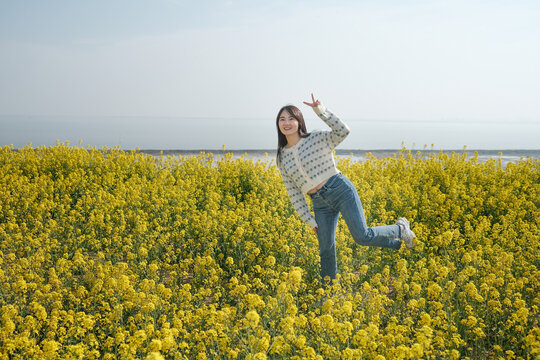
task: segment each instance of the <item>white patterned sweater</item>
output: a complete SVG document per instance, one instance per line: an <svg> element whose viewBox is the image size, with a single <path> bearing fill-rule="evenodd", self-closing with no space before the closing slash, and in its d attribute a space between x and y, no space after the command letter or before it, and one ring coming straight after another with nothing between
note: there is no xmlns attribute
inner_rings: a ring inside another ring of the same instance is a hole
<svg viewBox="0 0 540 360"><path fill-rule="evenodd" d="M281 149L281 159L279 167L283 181L293 206L303 221L315 228L317 224L309 209L305 196L307 192L332 176L341 172L336 168L333 153L334 148L344 140L350 131L347 125L321 104L313 108L315 112L332 130L328 131L314 131L307 137L300 139L298 143L289 148L285 147Z"/></svg>

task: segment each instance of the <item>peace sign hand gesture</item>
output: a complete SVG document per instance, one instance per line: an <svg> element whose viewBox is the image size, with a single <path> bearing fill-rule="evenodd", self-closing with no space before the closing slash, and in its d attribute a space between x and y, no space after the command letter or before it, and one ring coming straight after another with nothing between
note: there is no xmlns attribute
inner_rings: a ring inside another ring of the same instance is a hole
<svg viewBox="0 0 540 360"><path fill-rule="evenodd" d="M313 101L312 103L304 102L303 103L313 108L314 108L320 105L322 103L318 100L315 100L313 93L311 93L311 96Z"/></svg>

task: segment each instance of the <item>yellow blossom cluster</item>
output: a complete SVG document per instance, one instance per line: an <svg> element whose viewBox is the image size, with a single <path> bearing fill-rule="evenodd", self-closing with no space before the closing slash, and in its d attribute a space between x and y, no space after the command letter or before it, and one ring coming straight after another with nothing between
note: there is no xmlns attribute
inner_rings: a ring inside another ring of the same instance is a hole
<svg viewBox="0 0 540 360"><path fill-rule="evenodd" d="M59 143L52 147L1 148L0 153L0 359L379 359L531 359L540 358L540 331L538 324L540 297L539 247L540 243L540 159L525 158L504 167L498 159L480 162L477 157L457 154L414 154L405 149L388 158L356 162L340 157L338 167L357 187L370 226L394 223L400 215L408 218L417 236L415 250L393 250L356 246L342 218L337 227L337 253L340 272L339 281L324 290L320 285L317 237L294 213L273 159L257 160L211 155L154 157L135 151L125 152L117 148L88 149Z"/></svg>

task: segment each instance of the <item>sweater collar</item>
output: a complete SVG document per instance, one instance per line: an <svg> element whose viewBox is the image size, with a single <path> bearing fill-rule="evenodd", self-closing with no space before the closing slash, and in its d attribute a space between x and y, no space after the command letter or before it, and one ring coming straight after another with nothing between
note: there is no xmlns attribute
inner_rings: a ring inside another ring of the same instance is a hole
<svg viewBox="0 0 540 360"><path fill-rule="evenodd" d="M284 150L286 151L291 150L298 147L300 143L304 140L304 137L301 137L298 142L294 145L290 147L283 147L283 151Z"/></svg>

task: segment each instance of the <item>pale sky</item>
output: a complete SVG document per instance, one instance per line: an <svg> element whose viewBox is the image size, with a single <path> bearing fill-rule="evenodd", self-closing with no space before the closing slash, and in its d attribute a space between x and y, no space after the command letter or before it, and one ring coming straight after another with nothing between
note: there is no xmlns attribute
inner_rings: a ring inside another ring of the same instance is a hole
<svg viewBox="0 0 540 360"><path fill-rule="evenodd" d="M289 102L300 106L313 93L342 118L353 121L438 122L515 123L536 132L540 127L540 2L535 0L371 1L284 1L235 0L227 1L140 0L76 1L0 0L0 116L145 117L171 117L249 119L265 123L264 128L275 132L274 121L278 109ZM238 136L244 129L232 120L224 129ZM273 147L276 135L272 134L266 141L262 147ZM189 120L180 131L190 130ZM527 147L540 148L531 142Z"/></svg>

